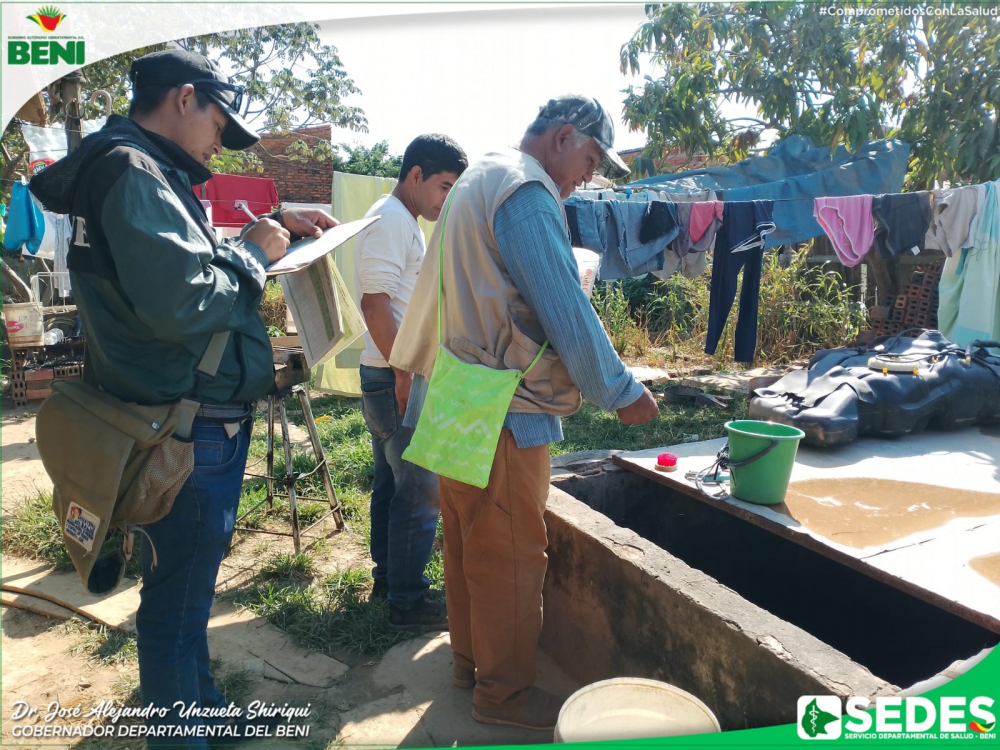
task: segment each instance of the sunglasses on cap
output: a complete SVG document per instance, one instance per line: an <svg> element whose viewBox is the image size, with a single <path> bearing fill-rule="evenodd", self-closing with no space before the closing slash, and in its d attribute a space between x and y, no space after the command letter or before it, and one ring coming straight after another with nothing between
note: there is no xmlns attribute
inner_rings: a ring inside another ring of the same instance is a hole
<svg viewBox="0 0 1000 750"><path fill-rule="evenodd" d="M197 80L186 81L185 84L191 84L197 88L206 89L204 88L216 89L210 93L216 94L221 101L231 110L236 114L240 114L245 88L243 85L232 84L220 81L216 79L195 79Z"/></svg>

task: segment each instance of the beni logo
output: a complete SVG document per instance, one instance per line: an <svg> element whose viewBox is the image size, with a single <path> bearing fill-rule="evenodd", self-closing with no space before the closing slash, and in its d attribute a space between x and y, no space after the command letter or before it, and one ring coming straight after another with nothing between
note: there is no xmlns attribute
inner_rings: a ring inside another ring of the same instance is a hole
<svg viewBox="0 0 1000 750"><path fill-rule="evenodd" d="M46 6L38 9L34 15L26 17L33 21L42 29L46 32L53 32L59 25L66 16L62 14L60 10L52 6Z"/></svg>
<svg viewBox="0 0 1000 750"><path fill-rule="evenodd" d="M840 699L836 696L804 696L799 698L797 705L798 724L797 729L799 737L803 739L822 739L827 740L840 738L841 728L842 709Z"/></svg>
<svg viewBox="0 0 1000 750"><path fill-rule="evenodd" d="M61 61L74 65L85 65L85 41L81 39L64 43L33 39L29 40L8 40L8 47L7 62L12 65L35 64L46 64L55 65Z"/></svg>

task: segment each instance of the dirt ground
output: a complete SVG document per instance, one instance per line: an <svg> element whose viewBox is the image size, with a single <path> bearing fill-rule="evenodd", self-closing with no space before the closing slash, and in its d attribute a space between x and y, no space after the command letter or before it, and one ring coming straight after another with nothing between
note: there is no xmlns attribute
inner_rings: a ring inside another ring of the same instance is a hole
<svg viewBox="0 0 1000 750"><path fill-rule="evenodd" d="M381 660L362 661L339 654L348 668L329 688L294 683L259 668L259 660L232 657L215 670L218 679L237 673L243 684L242 706L253 700L311 707L309 737L294 741L298 747L322 748L358 745L392 747L433 747L550 742L552 734L478 724L471 719L471 692L451 686L451 652L447 634L426 634L394 646ZM134 655L118 662L99 662L93 653L93 636L83 627L66 626L65 621L4 605L0 622L0 694L0 744L58 747L144 747L143 740L53 739L26 740L12 736L13 727L44 725L44 714L55 701L64 708L82 707L84 713L101 701L138 702L138 665ZM16 409L4 407L2 421L2 503L4 518L25 498L52 489L34 445L34 407ZM223 561L218 582L219 594L238 586L254 575L264 558L294 551L291 537L238 532L230 555ZM303 551L310 553L320 574L372 565L360 535L335 532L331 518L303 538ZM539 681L542 685L568 696L577 686L541 654ZM38 708L39 715L17 721L11 720L20 702ZM250 745L258 747L288 747L290 740L265 739ZM70 719L66 723L91 722L95 719Z"/></svg>

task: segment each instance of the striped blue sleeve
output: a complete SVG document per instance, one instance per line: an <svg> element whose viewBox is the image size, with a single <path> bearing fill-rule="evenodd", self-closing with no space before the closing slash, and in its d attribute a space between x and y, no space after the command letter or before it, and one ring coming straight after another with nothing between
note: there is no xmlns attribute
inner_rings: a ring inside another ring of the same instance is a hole
<svg viewBox="0 0 1000 750"><path fill-rule="evenodd" d="M566 365L570 375L586 399L608 411L613 411L633 403L642 395L643 387L635 379L616 353L595 311L580 286L579 272L558 206L547 189L538 182L522 185L499 207L494 220L494 229L501 256L515 285L537 317L550 343Z"/></svg>

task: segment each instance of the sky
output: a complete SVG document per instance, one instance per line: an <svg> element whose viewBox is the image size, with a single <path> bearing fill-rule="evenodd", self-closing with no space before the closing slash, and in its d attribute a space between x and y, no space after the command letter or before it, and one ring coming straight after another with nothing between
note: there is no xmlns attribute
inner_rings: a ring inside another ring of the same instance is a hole
<svg viewBox="0 0 1000 750"><path fill-rule="evenodd" d="M572 91L595 97L616 120L615 149L641 148L646 141L643 132L629 132L621 119L623 92L629 83L641 84L642 78L625 77L620 71L619 50L645 19L642 4L622 4L615 6L499 9L328 21L321 22L320 39L338 49L345 71L363 93L349 97L345 102L362 108L369 121L369 134L335 129L332 141L371 145L387 139L391 154L401 154L411 139L424 132L442 132L456 139L472 160L494 149L515 144L542 104L555 95Z"/></svg>

